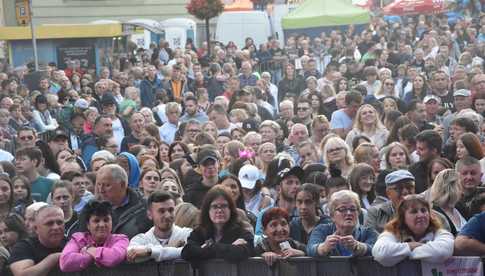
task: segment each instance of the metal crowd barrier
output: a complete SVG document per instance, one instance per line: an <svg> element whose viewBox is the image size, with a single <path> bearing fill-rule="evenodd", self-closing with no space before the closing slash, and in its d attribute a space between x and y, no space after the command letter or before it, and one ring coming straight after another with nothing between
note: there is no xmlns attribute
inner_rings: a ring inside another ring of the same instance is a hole
<svg viewBox="0 0 485 276"><path fill-rule="evenodd" d="M103 268L92 266L84 271L75 273L65 273L58 271L51 271L48 276L143 276L141 275L160 276L316 276L351 276L355 275L362 276L421 276L421 266L419 261L414 261L406 260L393 267L384 267L374 261L371 257L359 258L335 257L317 259L306 257L298 257L280 261L272 267L269 267L262 258L251 258L245 261L238 263L229 263L222 260L211 260L204 263L197 269L195 270L186 262L182 260L173 262L165 262L161 263L149 262L137 264L123 264L113 268Z"/></svg>

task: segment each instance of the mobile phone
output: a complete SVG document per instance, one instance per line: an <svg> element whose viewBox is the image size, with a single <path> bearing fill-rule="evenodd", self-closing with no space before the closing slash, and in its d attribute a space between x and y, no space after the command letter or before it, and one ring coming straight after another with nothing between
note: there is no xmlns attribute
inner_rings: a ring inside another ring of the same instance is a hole
<svg viewBox="0 0 485 276"><path fill-rule="evenodd" d="M285 242L281 242L279 245L282 251L283 250L290 249L291 247L290 243L287 241L283 241Z"/></svg>

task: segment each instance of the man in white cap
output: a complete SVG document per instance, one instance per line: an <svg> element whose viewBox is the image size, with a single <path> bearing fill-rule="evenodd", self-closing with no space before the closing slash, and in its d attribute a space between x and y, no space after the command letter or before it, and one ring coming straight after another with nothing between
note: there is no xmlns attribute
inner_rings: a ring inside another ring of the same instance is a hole
<svg viewBox="0 0 485 276"><path fill-rule="evenodd" d="M364 226L375 228L380 233L384 231L384 226L394 217L395 211L406 195L415 194L415 177L407 170L397 170L388 174L385 178L386 190L386 194L389 199L390 200L379 205L370 207L364 221ZM444 228L449 230L449 225L444 217L439 216ZM436 211L435 214L439 214Z"/></svg>
<svg viewBox="0 0 485 276"><path fill-rule="evenodd" d="M428 95L424 97L423 102L425 106L426 114L426 121L433 124L440 124L440 123L442 119L440 115L437 114L439 113L441 106L441 102L440 98L434 95Z"/></svg>
<svg viewBox="0 0 485 276"><path fill-rule="evenodd" d="M472 102L471 91L466 89L459 89L454 92L453 95L454 102L455 112L448 115L443 119L444 137L444 141L447 141L449 137L449 128L452 121L456 118L456 114L457 114L462 110L467 109L472 107Z"/></svg>

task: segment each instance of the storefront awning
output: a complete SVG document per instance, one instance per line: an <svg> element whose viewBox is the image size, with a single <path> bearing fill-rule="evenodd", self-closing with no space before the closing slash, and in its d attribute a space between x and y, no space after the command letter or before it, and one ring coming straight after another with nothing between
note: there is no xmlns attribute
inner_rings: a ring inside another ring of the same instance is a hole
<svg viewBox="0 0 485 276"><path fill-rule="evenodd" d="M51 39L74 38L84 38L107 37L115 37L123 35L122 24L70 24L66 25L44 25L36 26L36 31L37 39ZM15 27L0 27L0 40L18 40L31 39L31 30L29 26Z"/></svg>

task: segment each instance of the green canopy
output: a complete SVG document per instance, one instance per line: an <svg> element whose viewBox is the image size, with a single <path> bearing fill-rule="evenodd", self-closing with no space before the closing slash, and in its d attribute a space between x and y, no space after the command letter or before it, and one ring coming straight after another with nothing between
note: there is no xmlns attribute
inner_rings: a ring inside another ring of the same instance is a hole
<svg viewBox="0 0 485 276"><path fill-rule="evenodd" d="M286 16L282 18L282 23L283 29L299 29L320 27L339 26L353 24L355 25L368 23L370 19L369 11L359 7L352 5L351 0L307 0Z"/></svg>

